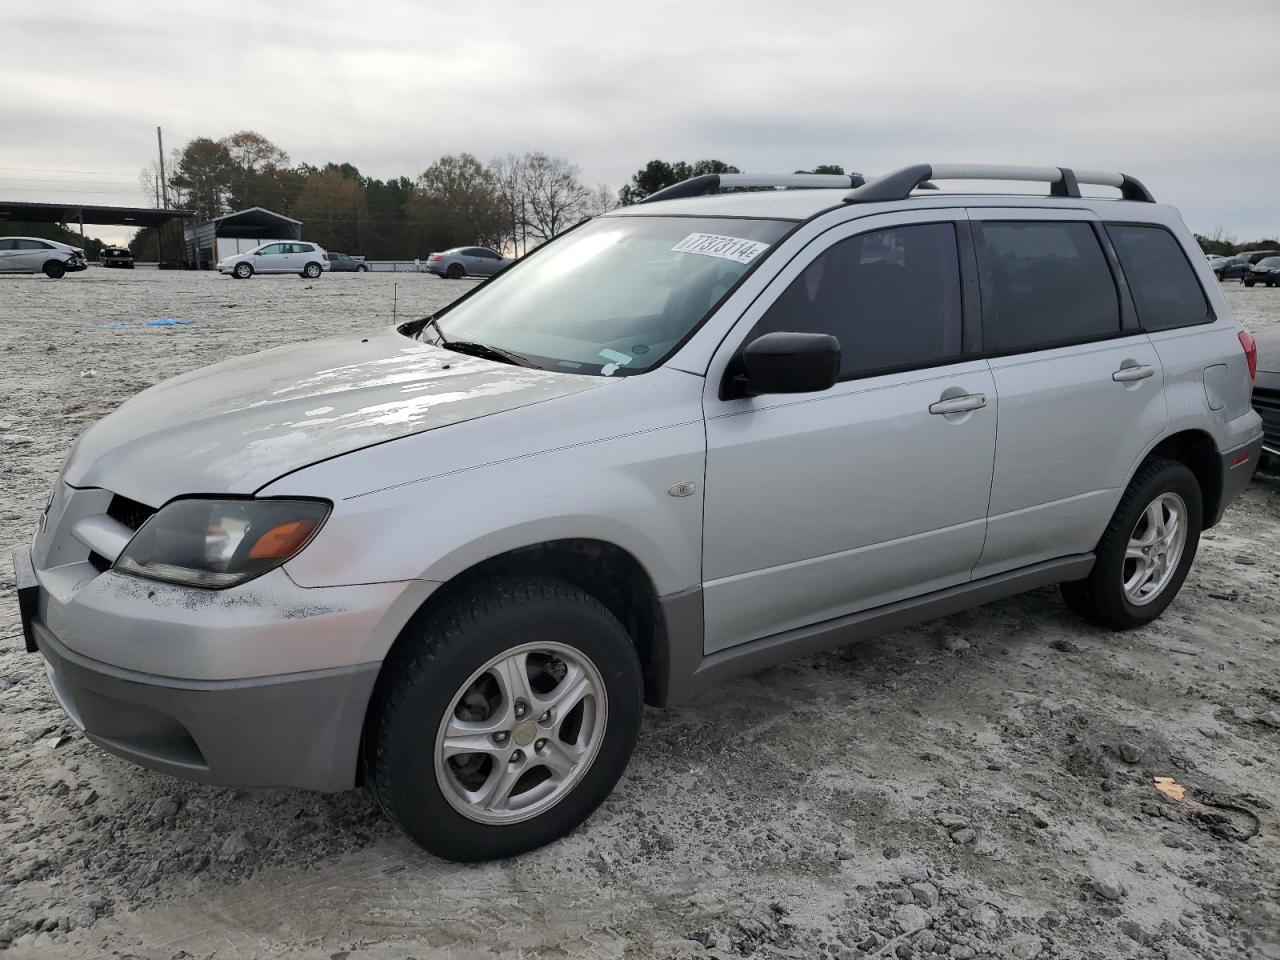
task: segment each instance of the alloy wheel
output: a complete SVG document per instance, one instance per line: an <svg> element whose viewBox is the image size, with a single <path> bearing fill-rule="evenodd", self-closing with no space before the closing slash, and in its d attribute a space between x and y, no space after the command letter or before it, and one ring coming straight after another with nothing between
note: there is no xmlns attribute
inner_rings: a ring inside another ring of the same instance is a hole
<svg viewBox="0 0 1280 960"><path fill-rule="evenodd" d="M1136 606L1142 606L1157 598L1174 576L1182 556L1187 536L1187 506L1177 493L1165 492L1151 502L1140 516L1129 539L1122 568L1126 600Z"/></svg>
<svg viewBox="0 0 1280 960"><path fill-rule="evenodd" d="M568 795L589 769L603 741L608 713L606 689L598 669L583 653L570 646L549 641L524 644L503 652L475 672L456 694L439 727L434 749L436 780L451 806L468 819L485 824L511 824L537 817Z"/></svg>

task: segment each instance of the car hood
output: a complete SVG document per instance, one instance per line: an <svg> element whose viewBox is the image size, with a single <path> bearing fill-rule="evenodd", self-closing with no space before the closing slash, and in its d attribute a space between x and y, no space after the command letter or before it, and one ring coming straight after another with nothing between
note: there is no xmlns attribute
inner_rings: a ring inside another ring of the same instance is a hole
<svg viewBox="0 0 1280 960"><path fill-rule="evenodd" d="M155 507L184 494L213 493L250 494L290 471L364 447L596 388L608 382L600 378L524 368L442 350L388 330L365 337L348 336L278 348L203 368L147 389L87 430L73 448L63 476L72 486L104 488Z"/></svg>

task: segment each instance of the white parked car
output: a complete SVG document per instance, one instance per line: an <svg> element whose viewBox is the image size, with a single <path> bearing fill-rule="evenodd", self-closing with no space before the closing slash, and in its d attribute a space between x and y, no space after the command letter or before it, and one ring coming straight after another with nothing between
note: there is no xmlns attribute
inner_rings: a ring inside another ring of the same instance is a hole
<svg viewBox="0 0 1280 960"><path fill-rule="evenodd" d="M42 273L53 279L61 278L65 273L85 270L88 264L81 249L60 242L41 238L21 237L2 237L0 241L0 273Z"/></svg>
<svg viewBox="0 0 1280 960"><path fill-rule="evenodd" d="M248 252L227 257L218 262L217 267L220 273L229 274L239 279L247 279L256 273L273 274L293 273L311 279L317 278L331 267L328 253L317 244L306 242L271 241Z"/></svg>

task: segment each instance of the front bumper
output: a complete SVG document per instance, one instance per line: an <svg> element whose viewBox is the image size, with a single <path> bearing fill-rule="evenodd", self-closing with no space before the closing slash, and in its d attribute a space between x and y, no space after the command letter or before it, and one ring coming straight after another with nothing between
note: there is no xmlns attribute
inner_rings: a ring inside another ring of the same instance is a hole
<svg viewBox="0 0 1280 960"><path fill-rule="evenodd" d="M55 697L74 723L99 747L136 764L181 778L225 786L244 787L286 786L328 792L348 789L355 785L360 740L366 711L378 673L378 663L278 676L226 681L185 681L122 670L73 653L37 621L32 627Z"/></svg>
<svg viewBox="0 0 1280 960"><path fill-rule="evenodd" d="M67 272L78 272L88 270L88 263L85 261L68 261L64 263L64 270Z"/></svg>
<svg viewBox="0 0 1280 960"><path fill-rule="evenodd" d="M78 562L38 571L24 548L13 555L23 630L29 648L41 652L54 694L71 719L101 748L146 767L191 780L236 787L286 786L328 792L355 785L363 723L383 657L402 618L388 613L404 585L387 584L307 590L296 585L279 569L234 591L201 591L95 571Z"/></svg>

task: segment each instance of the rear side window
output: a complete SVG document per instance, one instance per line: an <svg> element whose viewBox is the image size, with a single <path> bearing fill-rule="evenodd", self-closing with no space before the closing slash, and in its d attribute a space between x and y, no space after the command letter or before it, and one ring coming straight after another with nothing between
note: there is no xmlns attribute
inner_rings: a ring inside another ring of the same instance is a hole
<svg viewBox="0 0 1280 960"><path fill-rule="evenodd" d="M944 363L960 355L962 320L960 274L954 225L948 223L909 225L859 235L840 241L821 254L790 284L759 321L751 337L775 331L814 332L834 335L841 343L841 376L847 378Z"/></svg>
<svg viewBox="0 0 1280 960"><path fill-rule="evenodd" d="M1212 321L1213 317L1202 289L1181 247L1167 230L1156 226L1108 225L1107 230L1115 247L1123 271L1133 296L1140 324L1144 330L1158 331Z"/></svg>
<svg viewBox="0 0 1280 960"><path fill-rule="evenodd" d="M988 352L1016 352L1102 338L1119 333L1120 314L1117 290L1104 253L1090 223L1054 221L1036 222L975 222L984 314L984 343Z"/></svg>

